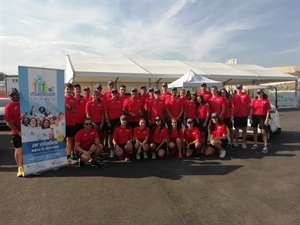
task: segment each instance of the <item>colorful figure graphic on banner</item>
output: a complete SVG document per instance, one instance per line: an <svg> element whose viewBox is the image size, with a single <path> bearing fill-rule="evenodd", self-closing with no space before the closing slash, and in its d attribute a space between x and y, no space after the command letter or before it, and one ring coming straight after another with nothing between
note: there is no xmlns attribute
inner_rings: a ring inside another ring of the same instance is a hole
<svg viewBox="0 0 300 225"><path fill-rule="evenodd" d="M48 170L52 168L67 165L67 162L65 154L65 112L64 101L57 98L57 96L63 96L64 88L64 71L50 69L22 67L20 65L19 70L20 92L21 100L20 98L21 112L28 112L25 118L21 119L24 172L25 175Z"/></svg>

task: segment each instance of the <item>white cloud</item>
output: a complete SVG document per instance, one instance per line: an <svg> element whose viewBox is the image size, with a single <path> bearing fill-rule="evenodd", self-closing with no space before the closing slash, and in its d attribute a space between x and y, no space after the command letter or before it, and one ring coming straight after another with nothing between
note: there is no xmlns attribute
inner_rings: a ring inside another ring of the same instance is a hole
<svg viewBox="0 0 300 225"><path fill-rule="evenodd" d="M4 1L2 9L3 17L1 36L1 70L6 73L17 73L17 65L49 66L63 68L66 54L74 54L113 57L111 56L138 58L204 60L223 61L229 54L233 57L241 57L250 60L254 59L245 56L249 51L254 50L253 45L257 48L263 48L263 43L259 43L259 36L253 35L257 32L263 32L263 35L273 35L266 33L263 29L272 27L272 22L276 17L276 13L281 9L265 10L272 4L267 1L258 2L248 1L243 2L229 1L195 1L183 0L181 1L144 1L130 2L114 1L110 2L98 1ZM283 35L293 38L289 31ZM292 47L287 46L286 50ZM289 20L289 15L285 15Z"/></svg>

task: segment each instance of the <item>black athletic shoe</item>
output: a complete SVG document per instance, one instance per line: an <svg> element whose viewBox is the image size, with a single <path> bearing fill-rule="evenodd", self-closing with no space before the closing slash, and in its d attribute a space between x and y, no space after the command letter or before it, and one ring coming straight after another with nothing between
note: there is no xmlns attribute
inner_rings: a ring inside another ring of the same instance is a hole
<svg viewBox="0 0 300 225"><path fill-rule="evenodd" d="M94 167L98 168L102 166L101 165L95 161L94 161L89 164L93 167Z"/></svg>

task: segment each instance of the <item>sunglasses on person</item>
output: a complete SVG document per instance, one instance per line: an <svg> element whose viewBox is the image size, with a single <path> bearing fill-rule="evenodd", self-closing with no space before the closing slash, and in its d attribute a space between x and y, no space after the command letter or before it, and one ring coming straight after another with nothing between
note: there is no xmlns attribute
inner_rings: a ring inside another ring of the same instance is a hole
<svg viewBox="0 0 300 225"><path fill-rule="evenodd" d="M84 125L91 126L93 124L91 123L84 123Z"/></svg>

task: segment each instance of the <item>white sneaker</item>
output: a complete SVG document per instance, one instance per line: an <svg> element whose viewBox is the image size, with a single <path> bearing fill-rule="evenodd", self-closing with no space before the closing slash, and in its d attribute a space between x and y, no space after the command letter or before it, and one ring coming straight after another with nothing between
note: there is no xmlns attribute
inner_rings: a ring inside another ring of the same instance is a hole
<svg viewBox="0 0 300 225"><path fill-rule="evenodd" d="M253 150L257 149L259 147L257 146L259 145L255 144L250 148Z"/></svg>
<svg viewBox="0 0 300 225"><path fill-rule="evenodd" d="M152 159L156 159L156 153L154 151L152 154Z"/></svg>
<svg viewBox="0 0 300 225"><path fill-rule="evenodd" d="M108 157L113 158L114 158L114 151L112 149L110 152L110 156Z"/></svg>
<svg viewBox="0 0 300 225"><path fill-rule="evenodd" d="M246 143L242 143L242 147L243 149L247 149L247 144Z"/></svg>
<svg viewBox="0 0 300 225"><path fill-rule="evenodd" d="M239 147L239 144L235 142L234 144L233 142L233 146L236 148Z"/></svg>
<svg viewBox="0 0 300 225"><path fill-rule="evenodd" d="M141 159L140 154L138 152L136 155L136 159L139 160Z"/></svg>
<svg viewBox="0 0 300 225"><path fill-rule="evenodd" d="M219 153L219 157L222 158L224 158L226 155L226 150L222 149Z"/></svg>
<svg viewBox="0 0 300 225"><path fill-rule="evenodd" d="M78 161L76 160L74 160L70 158L67 159L69 165L74 165L78 163Z"/></svg>
<svg viewBox="0 0 300 225"><path fill-rule="evenodd" d="M148 155L147 152L144 152L143 154L143 158L146 159L148 159Z"/></svg>
<svg viewBox="0 0 300 225"><path fill-rule="evenodd" d="M265 146L262 151L262 153L268 153L268 148Z"/></svg>

